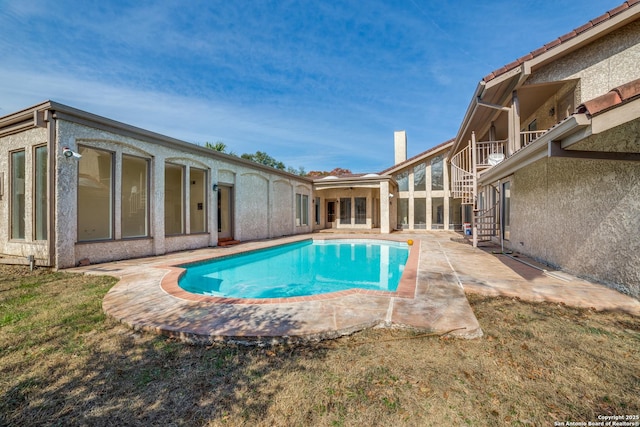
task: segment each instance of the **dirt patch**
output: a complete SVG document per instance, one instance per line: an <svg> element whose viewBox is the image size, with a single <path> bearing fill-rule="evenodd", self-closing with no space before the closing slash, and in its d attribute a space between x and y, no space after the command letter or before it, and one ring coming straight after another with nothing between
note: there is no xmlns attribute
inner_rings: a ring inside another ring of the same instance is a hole
<svg viewBox="0 0 640 427"><path fill-rule="evenodd" d="M132 331L103 315L100 301L115 279L41 271L29 272L28 268L0 266L0 425L276 425L552 425L557 421L597 421L598 415L640 414L640 318L621 313L604 313L547 303L530 303L512 299L467 295L486 336L478 340L462 340L419 335L403 330L369 330L342 338L313 345L254 348L221 344L208 347L189 346L173 340Z"/></svg>

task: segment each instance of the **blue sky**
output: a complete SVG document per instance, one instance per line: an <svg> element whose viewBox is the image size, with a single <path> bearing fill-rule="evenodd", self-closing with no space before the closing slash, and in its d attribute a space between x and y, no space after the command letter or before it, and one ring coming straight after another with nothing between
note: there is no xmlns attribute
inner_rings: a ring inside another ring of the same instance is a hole
<svg viewBox="0 0 640 427"><path fill-rule="evenodd" d="M513 0L293 1L180 1L140 0L136 1L0 0L0 117L48 99L193 143L222 141L237 154L264 151L291 167L327 171L339 166L357 172L376 172L393 165L393 130L407 130L409 157L454 137L477 84L483 76L623 3L619 0Z"/></svg>

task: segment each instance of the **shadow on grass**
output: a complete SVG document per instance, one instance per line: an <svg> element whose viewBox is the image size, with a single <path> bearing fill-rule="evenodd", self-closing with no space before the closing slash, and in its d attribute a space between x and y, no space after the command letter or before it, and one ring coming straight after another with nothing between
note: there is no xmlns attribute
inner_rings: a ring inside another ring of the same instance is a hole
<svg viewBox="0 0 640 427"><path fill-rule="evenodd" d="M64 284L59 283L57 289L33 304L28 315L2 328L4 348L0 349L0 425L16 426L33 425L201 425L209 423L224 423L229 414L249 425L257 425L283 390L279 378L316 368L305 367L303 362L326 357L326 350L316 346L312 351L305 346L249 347L227 342L201 346L188 345L174 338L142 333L125 327L102 313L100 305L101 297L109 285L102 284L99 293L74 302L68 308L61 301L71 298L64 295ZM246 321L258 324L277 324L281 329L296 328L295 321L285 315L260 311L256 307L246 306L236 313ZM59 310L53 319L42 323L34 321L38 310L49 313ZM179 327L184 318L167 315L166 320L171 327Z"/></svg>

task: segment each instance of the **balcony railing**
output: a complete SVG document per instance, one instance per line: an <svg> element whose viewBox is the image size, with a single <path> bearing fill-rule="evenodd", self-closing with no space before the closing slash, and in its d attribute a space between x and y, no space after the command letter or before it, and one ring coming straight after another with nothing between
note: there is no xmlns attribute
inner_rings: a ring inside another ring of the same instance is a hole
<svg viewBox="0 0 640 427"><path fill-rule="evenodd" d="M498 163L506 157L506 152L507 140L502 140L500 141L484 141L476 142L477 166L480 167L487 167L492 166Z"/></svg>
<svg viewBox="0 0 640 427"><path fill-rule="evenodd" d="M472 155L471 143L462 150L455 154L451 160L451 188L453 197L462 199L462 204L471 204L475 202L474 185L474 179L473 174L474 170L478 172L489 167L494 166L513 154L508 148L509 144L509 140L500 140L496 141L476 141L475 160ZM547 131L543 130L541 131L528 131L520 132L520 148L523 148L530 144ZM473 163L475 161L475 169Z"/></svg>
<svg viewBox="0 0 640 427"><path fill-rule="evenodd" d="M521 147L524 147L528 145L534 141L538 138L543 134L547 132L547 130L544 130L540 131L526 131L520 132L520 137Z"/></svg>

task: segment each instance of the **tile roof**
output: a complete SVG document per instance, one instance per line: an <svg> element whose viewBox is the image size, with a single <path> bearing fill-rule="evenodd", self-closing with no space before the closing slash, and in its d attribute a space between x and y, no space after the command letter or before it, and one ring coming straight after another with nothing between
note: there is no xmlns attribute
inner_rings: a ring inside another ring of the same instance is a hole
<svg viewBox="0 0 640 427"><path fill-rule="evenodd" d="M520 66L521 64L538 56L585 32L599 24L603 23L618 14L639 3L640 0L627 0L619 6L606 12L602 15L589 21L585 24L531 52L528 54L492 72L483 78L484 83L490 81L499 76Z"/></svg>
<svg viewBox="0 0 640 427"><path fill-rule="evenodd" d="M600 113L627 102L640 97L640 78L617 87L605 94L583 103L577 109L577 113L587 113L592 116Z"/></svg>

